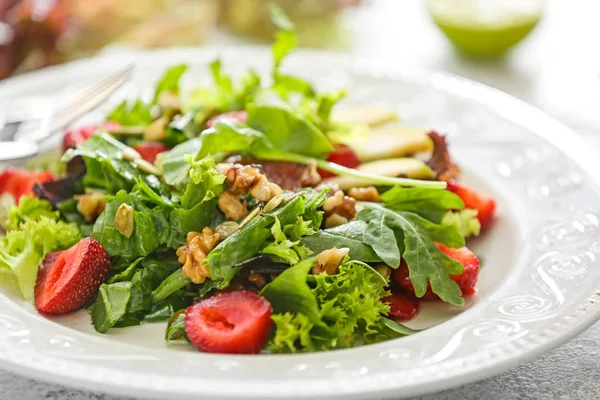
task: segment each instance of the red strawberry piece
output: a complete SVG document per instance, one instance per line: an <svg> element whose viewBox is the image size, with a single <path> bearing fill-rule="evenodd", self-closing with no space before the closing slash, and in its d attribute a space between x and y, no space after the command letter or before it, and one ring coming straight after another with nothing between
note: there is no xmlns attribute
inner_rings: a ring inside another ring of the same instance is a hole
<svg viewBox="0 0 600 400"><path fill-rule="evenodd" d="M96 295L100 286L108 277L110 261L104 249L95 239L88 237L80 241L69 249L47 254L40 267L35 288L35 305L38 311L50 314L63 314L77 310L87 305Z"/></svg>
<svg viewBox="0 0 600 400"><path fill-rule="evenodd" d="M9 193L14 197L17 204L18 204L20 197L24 195L31 195L33 192L33 187L35 183L41 183L55 179L50 172L44 171L33 171L17 168L9 168L0 173L0 194Z"/></svg>
<svg viewBox="0 0 600 400"><path fill-rule="evenodd" d="M153 164L154 164L157 155L163 152L170 150L170 147L162 143L158 142L145 142L133 147L141 155L143 159Z"/></svg>
<svg viewBox="0 0 600 400"><path fill-rule="evenodd" d="M456 249L450 248L440 243L436 243L439 249L447 256L459 262L463 265L464 269L463 273L459 275L451 275L451 277L458 285L461 290L463 296L469 296L476 293L476 288L480 267L480 263L477 257L466 247ZM410 280L408 267L403 260L400 267L393 271L394 278L401 287L413 293L414 293L414 288ZM436 300L440 298L434 293L433 293L428 283L428 288L422 299L427 300Z"/></svg>
<svg viewBox="0 0 600 400"><path fill-rule="evenodd" d="M75 148L83 143L97 131L101 129L109 130L118 128L121 124L111 121L109 121L99 125L89 125L77 128L71 129L65 132L63 139L63 152L70 148Z"/></svg>
<svg viewBox="0 0 600 400"><path fill-rule="evenodd" d="M382 302L389 303L390 309L388 316L398 322L403 322L411 319L416 316L419 310L419 302L412 292L401 290L393 289L391 295L382 299Z"/></svg>
<svg viewBox="0 0 600 400"><path fill-rule="evenodd" d="M333 152L328 155L327 161L350 168L357 168L360 164L357 154L348 146L343 144L336 144ZM319 169L318 171L322 179L327 179L336 176L335 174L330 172Z"/></svg>
<svg viewBox="0 0 600 400"><path fill-rule="evenodd" d="M240 122L246 122L247 118L247 112L243 110L235 111L223 113L215 116L209 119L205 125L206 128L209 128L216 124L219 121L227 119L232 119L236 120Z"/></svg>
<svg viewBox="0 0 600 400"><path fill-rule="evenodd" d="M474 209L478 211L478 218L483 229L485 229L491 222L494 216L496 204L495 200L490 196L480 193L474 189L463 185L460 185L453 181L449 181L447 188L450 191L458 195L463 200L466 208Z"/></svg>
<svg viewBox="0 0 600 400"><path fill-rule="evenodd" d="M187 309L185 319L185 331L190 341L201 351L213 353L242 354L257 354L265 345L269 338L273 323L270 317L273 311L269 302L256 294L242 290L218 294L213 297L200 301Z"/></svg>

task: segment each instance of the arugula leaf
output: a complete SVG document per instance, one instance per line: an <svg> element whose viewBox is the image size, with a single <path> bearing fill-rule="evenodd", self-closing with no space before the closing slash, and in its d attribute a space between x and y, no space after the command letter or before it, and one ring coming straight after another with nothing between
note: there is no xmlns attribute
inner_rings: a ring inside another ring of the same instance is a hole
<svg viewBox="0 0 600 400"><path fill-rule="evenodd" d="M411 212L401 211L396 212L376 204L371 204L357 213L357 218L367 223L367 227L363 236L363 240L371 245L375 251L391 267L397 268L399 264L390 254L396 254L393 249L394 245L408 265L410 278L415 290L416 297L422 297L426 292L428 282L432 289L443 301L460 306L464 304L460 289L456 283L451 279L450 275L457 275L463 272L463 266L458 262L444 255L433 242L440 242L452 247L464 247L464 238L457 233L453 228L435 224ZM396 234L396 238L393 242L375 241L376 234L380 234L382 225Z"/></svg>
<svg viewBox="0 0 600 400"><path fill-rule="evenodd" d="M156 86L153 102L155 105L159 97L162 93L170 91L176 94L179 94L179 81L182 75L187 71L188 67L186 64L180 64L171 67L166 71L156 85Z"/></svg>
<svg viewBox="0 0 600 400"><path fill-rule="evenodd" d="M131 297L131 290L133 286L131 282L119 282L111 284L101 284L98 295L90 310L93 324L97 332L105 333L119 321L127 313L127 306Z"/></svg>
<svg viewBox="0 0 600 400"><path fill-rule="evenodd" d="M454 193L447 191L442 191L423 188L405 188L397 186L382 194L381 198L387 208L397 211L409 211L414 212L436 223L440 222L443 215L449 210L458 210L464 208L464 202Z"/></svg>
<svg viewBox="0 0 600 400"><path fill-rule="evenodd" d="M328 249L335 247L342 248L342 247L351 249L349 255L351 259L367 262L380 262L381 258L377 254L371 247L363 242L363 232L365 232L367 224L359 220L355 220L345 224L331 228L317 231L313 236L304 237L301 242L316 254Z"/></svg>
<svg viewBox="0 0 600 400"><path fill-rule="evenodd" d="M256 104L252 104L247 107L248 117L247 125L263 133L277 149L320 158L334 150L333 146L322 132L317 127L307 120L301 115L290 110L279 106Z"/></svg>

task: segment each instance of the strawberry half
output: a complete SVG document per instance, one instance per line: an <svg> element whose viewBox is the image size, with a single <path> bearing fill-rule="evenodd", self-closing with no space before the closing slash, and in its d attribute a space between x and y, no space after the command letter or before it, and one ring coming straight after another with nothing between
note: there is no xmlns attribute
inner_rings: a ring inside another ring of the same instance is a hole
<svg viewBox="0 0 600 400"><path fill-rule="evenodd" d="M83 239L75 245L66 250L47 254L39 270L35 290L35 305L38 311L50 314L64 314L84 307L95 297L101 284L106 280L109 270L110 261L103 247L94 239L89 237Z"/></svg>
<svg viewBox="0 0 600 400"><path fill-rule="evenodd" d="M145 160L152 164L154 164L157 155L163 152L171 150L169 146L159 142L146 142L133 147L142 157Z"/></svg>
<svg viewBox="0 0 600 400"><path fill-rule="evenodd" d="M477 216L483 230L484 229L491 224L494 215L496 204L495 200L491 197L481 193L472 188L462 185L460 185L453 181L449 181L448 184L447 189L460 197L465 204L465 208L474 209L478 212Z"/></svg>
<svg viewBox="0 0 600 400"><path fill-rule="evenodd" d="M65 132L63 139L63 152L70 148L74 148L82 144L98 130L103 129L110 130L119 127L120 123L109 121L99 125L89 125L78 128L71 129Z"/></svg>
<svg viewBox="0 0 600 400"><path fill-rule="evenodd" d="M343 166L350 168L355 168L361 164L357 155L349 146L342 144L335 144L335 150L327 156L327 161ZM318 172L322 179L327 179L336 176L335 174L330 172L319 169Z"/></svg>
<svg viewBox="0 0 600 400"><path fill-rule="evenodd" d="M213 297L201 301L187 308L185 318L185 329L188 339L201 351L213 353L242 354L257 354L267 343L273 324L270 317L273 311L269 302L256 294L242 290L218 294Z"/></svg>
<svg viewBox="0 0 600 400"><path fill-rule="evenodd" d="M17 168L9 168L0 173L0 194L9 193L13 196L17 204L18 204L20 197L24 195L32 195L35 183L41 183L55 179L50 172L44 171L33 171Z"/></svg>
<svg viewBox="0 0 600 400"><path fill-rule="evenodd" d="M450 248L440 243L435 243L442 252L449 257L459 262L463 265L464 269L463 273L459 275L451 275L452 280L456 282L461 290L463 296L469 296L476 293L476 288L480 267L480 263L477 257L468 248L464 247L457 249ZM393 271L394 278L399 285L410 292L414 293L414 288L410 280L408 267L403 260L398 269ZM428 288L422 299L427 300L436 300L440 298L434 293L433 293L428 283Z"/></svg>
<svg viewBox="0 0 600 400"><path fill-rule="evenodd" d="M219 121L227 119L232 119L236 120L240 122L246 122L247 118L247 112L243 110L235 111L223 113L215 116L209 119L205 124L205 128L209 128L216 124Z"/></svg>
<svg viewBox="0 0 600 400"><path fill-rule="evenodd" d="M390 309L388 316L398 322L403 322L412 319L418 313L420 304L414 294L404 290L393 289L391 295L381 299L383 303L389 303Z"/></svg>

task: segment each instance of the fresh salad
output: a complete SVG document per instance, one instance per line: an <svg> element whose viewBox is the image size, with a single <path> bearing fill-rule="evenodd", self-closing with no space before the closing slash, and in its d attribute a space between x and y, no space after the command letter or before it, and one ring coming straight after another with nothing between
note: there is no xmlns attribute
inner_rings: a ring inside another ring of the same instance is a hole
<svg viewBox="0 0 600 400"><path fill-rule="evenodd" d="M60 161L47 158L30 163L29 168L12 167L0 172L0 191L3 207L0 243L0 282L17 285L24 299L32 301L39 312L48 316L87 309L94 327L100 334L136 325L164 321L166 343L189 343L205 353L298 353L347 348L401 337L416 332L401 324L417 315L421 301L441 301L459 307L476 291L480 262L464 242L489 227L494 216L495 200L459 183L460 168L451 160L444 135L401 124L393 111L373 106L336 106L346 95L346 91L319 92L306 79L286 73L280 66L296 45L294 26L282 13L272 13L280 29L272 49L273 62L270 77L251 71L235 78L227 74L218 59L209 65L214 84L183 92L178 85L187 65L177 65L167 70L155 86L153 99L120 103L101 124L66 131Z"/></svg>

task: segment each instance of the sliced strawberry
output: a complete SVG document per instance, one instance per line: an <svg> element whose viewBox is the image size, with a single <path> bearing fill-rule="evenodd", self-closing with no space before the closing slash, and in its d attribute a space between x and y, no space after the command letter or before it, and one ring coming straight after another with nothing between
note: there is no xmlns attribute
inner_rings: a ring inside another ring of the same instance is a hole
<svg viewBox="0 0 600 400"><path fill-rule="evenodd" d="M102 129L110 130L119 127L120 125L118 122L109 121L99 125L89 125L78 128L76 128L66 131L63 138L63 152L70 148L74 148L80 145L93 135L97 130Z"/></svg>
<svg viewBox="0 0 600 400"><path fill-rule="evenodd" d="M348 146L343 144L336 144L333 152L328 155L327 161L350 168L357 168L360 164L357 154ZM327 179L336 176L336 175L330 172L319 169L318 171L322 179Z"/></svg>
<svg viewBox="0 0 600 400"><path fill-rule="evenodd" d="M33 171L17 168L9 168L0 173L0 194L9 193L14 197L17 204L18 204L20 197L24 195L31 195L33 192L33 187L35 183L41 183L55 179L50 172L44 171Z"/></svg>
<svg viewBox="0 0 600 400"><path fill-rule="evenodd" d="M219 294L213 297L203 300L188 308L186 312L185 323L185 331L190 341L201 351L215 353L240 354L257 354L265 345L269 338L273 323L270 317L273 311L269 302L256 294L242 290Z"/></svg>
<svg viewBox="0 0 600 400"><path fill-rule="evenodd" d="M485 229L491 222L493 218L496 205L495 200L490 196L480 193L474 189L463 185L460 185L453 181L449 181L447 188L450 191L458 195L463 200L466 208L474 209L478 211L478 218L482 228Z"/></svg>
<svg viewBox="0 0 600 400"><path fill-rule="evenodd" d="M436 243L439 249L447 256L459 262L463 265L464 269L463 273L459 275L451 275L451 277L458 285L461 290L463 296L469 296L476 293L476 288L480 267L480 263L477 257L466 246L459 249L450 248L440 243ZM408 267L404 261L402 261L400 267L393 271L394 278L399 285L410 292L414 293L414 288L410 280ZM436 300L440 298L433 292L428 283L428 288L422 299L429 300Z"/></svg>
<svg viewBox="0 0 600 400"><path fill-rule="evenodd" d="M382 298L382 302L390 304L390 310L387 315L398 322L403 322L412 319L418 313L420 304L418 300L413 293L402 290L394 289L391 295L386 297Z"/></svg>
<svg viewBox="0 0 600 400"><path fill-rule="evenodd" d="M240 122L246 122L247 118L247 112L243 110L235 111L223 113L215 116L209 119L205 125L206 128L210 128L220 120L228 119L232 119L236 120Z"/></svg>
<svg viewBox="0 0 600 400"><path fill-rule="evenodd" d="M104 249L95 239L88 237L66 250L47 254L39 270L35 290L35 305L38 311L50 314L62 314L77 310L87 305L96 295L100 286L108 276L110 261Z"/></svg>
<svg viewBox="0 0 600 400"><path fill-rule="evenodd" d="M166 151L170 150L170 147L162 143L158 142L145 142L133 147L141 155L143 159L153 164L154 164L157 155Z"/></svg>

